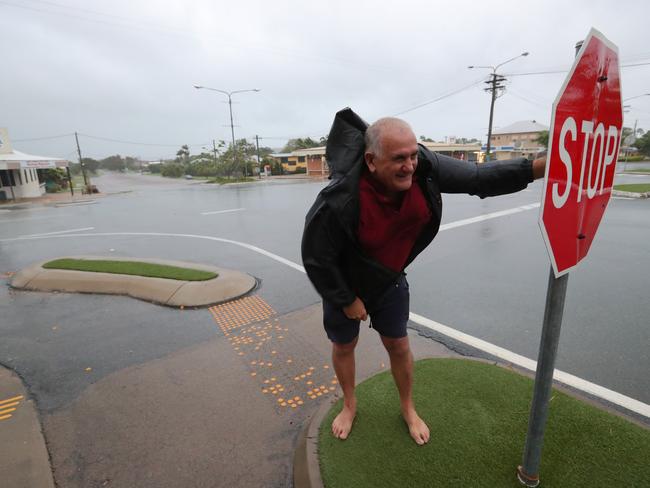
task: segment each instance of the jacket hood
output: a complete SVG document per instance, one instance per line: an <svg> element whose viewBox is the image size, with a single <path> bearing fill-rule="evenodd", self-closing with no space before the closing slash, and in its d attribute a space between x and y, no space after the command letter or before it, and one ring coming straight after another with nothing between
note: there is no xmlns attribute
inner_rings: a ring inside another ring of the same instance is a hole
<svg viewBox="0 0 650 488"><path fill-rule="evenodd" d="M336 113L329 135L326 150L326 156L330 169L330 179L337 179L348 173L363 156L365 145L364 137L368 124L349 108L346 108Z"/></svg>

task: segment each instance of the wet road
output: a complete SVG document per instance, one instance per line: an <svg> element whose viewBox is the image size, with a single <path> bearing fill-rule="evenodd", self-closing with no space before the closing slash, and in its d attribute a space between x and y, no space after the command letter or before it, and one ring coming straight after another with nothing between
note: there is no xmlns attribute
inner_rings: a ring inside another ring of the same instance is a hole
<svg viewBox="0 0 650 488"><path fill-rule="evenodd" d="M110 175L93 181L102 189L117 191L126 184L135 191L101 198L93 205L0 212L0 273L17 270L37 260L72 254L86 254L155 257L202 262L245 271L261 279L260 295L279 313L297 310L319 300L304 274L251 249L202 236L226 239L256 246L300 265L300 238L305 212L324 183L280 180L239 186L221 187L184 182L165 183L146 176L129 177L129 183ZM215 332L199 312L170 310L119 297L14 292L4 287L0 291L1 330L0 361L34 380L43 393L39 402L45 410L54 410L67 402L96 377L129 365L160 357L177 347L201 342ZM443 231L407 271L412 293L411 311L533 359L537 354L550 263L537 225L538 209L534 209ZM587 259L570 277L557 368L650 404L650 353L650 303L647 299L648 271L650 267L650 201L613 199ZM457 195L445 195L443 224L540 202L541 182L518 194L484 200ZM53 326L73 316L78 324L53 338ZM77 229L86 230L13 241L5 239ZM86 364L102 363L94 378L82 372ZM105 330L106 320L115 325Z"/></svg>

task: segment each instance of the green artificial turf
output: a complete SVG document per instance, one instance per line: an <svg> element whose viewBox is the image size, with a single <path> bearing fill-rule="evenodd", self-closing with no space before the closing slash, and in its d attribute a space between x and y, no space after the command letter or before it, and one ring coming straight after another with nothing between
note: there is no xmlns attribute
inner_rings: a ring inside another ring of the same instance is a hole
<svg viewBox="0 0 650 488"><path fill-rule="evenodd" d="M326 488L404 487L520 488L514 471L521 461L526 435L533 384L531 379L494 365L475 361L454 359L432 359L416 362L414 399L420 415L430 426L432 440L422 448L413 442L399 413L398 395L390 373L386 371L358 385L358 412L350 437L344 441L333 438L330 430L331 422L342 406L339 400L320 425L319 454L323 480ZM541 488L637 488L650 488L650 431L554 390L550 404L540 472Z"/></svg>
<svg viewBox="0 0 650 488"><path fill-rule="evenodd" d="M180 280L187 281L204 281L218 277L216 273L193 269L149 263L133 261L70 259L66 258L51 261L43 265L44 268L51 269L60 269L84 271L108 273L132 275Z"/></svg>
<svg viewBox="0 0 650 488"><path fill-rule="evenodd" d="M650 183L639 183L637 184L627 184L615 185L614 188L616 190L641 193L648 192L650 191Z"/></svg>

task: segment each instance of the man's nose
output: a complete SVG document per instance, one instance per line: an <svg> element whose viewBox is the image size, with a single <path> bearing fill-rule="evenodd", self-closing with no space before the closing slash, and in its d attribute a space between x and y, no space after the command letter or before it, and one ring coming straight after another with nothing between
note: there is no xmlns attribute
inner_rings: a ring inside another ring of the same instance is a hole
<svg viewBox="0 0 650 488"><path fill-rule="evenodd" d="M414 172L417 166L417 157L413 158L410 158L405 161L404 167L404 171L413 172Z"/></svg>

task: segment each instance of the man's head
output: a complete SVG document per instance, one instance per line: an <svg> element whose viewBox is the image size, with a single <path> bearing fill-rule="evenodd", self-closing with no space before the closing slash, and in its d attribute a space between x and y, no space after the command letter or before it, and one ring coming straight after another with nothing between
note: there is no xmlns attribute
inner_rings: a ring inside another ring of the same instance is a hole
<svg viewBox="0 0 650 488"><path fill-rule="evenodd" d="M410 188L412 183L412 178L418 163L417 159L418 147L416 137L408 124L400 119L388 117L380 119L368 127L365 137L366 148L364 157L367 166L372 176L384 189L389 196L393 196Z"/></svg>

